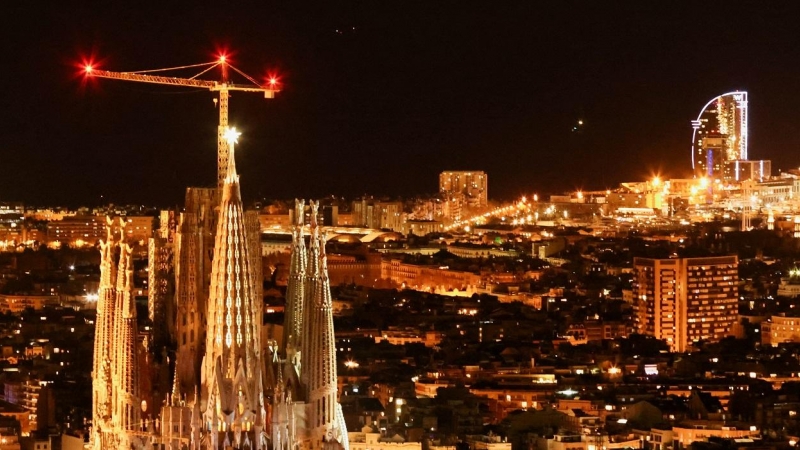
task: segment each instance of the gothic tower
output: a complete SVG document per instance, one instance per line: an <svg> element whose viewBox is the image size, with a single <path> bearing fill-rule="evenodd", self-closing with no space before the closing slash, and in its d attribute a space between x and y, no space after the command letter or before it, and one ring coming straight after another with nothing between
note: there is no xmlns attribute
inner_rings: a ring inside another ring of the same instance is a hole
<svg viewBox="0 0 800 450"><path fill-rule="evenodd" d="M96 322L93 371L93 422L92 445L95 450L138 447L143 443L140 432L144 430L141 418L140 374L137 317L133 291L132 247L119 241L124 234L124 221L117 226L108 218L106 242L101 242L101 270Z"/></svg>
<svg viewBox="0 0 800 450"><path fill-rule="evenodd" d="M303 325L303 346L305 350L301 357L302 377L306 398L306 435L310 442L311 449L326 448L349 448L347 432L337 393L337 366L335 340L332 313L332 302L325 249L326 235L320 232L316 222L318 203L312 203L311 232L309 259L306 275L306 284L305 319Z"/></svg>
<svg viewBox="0 0 800 450"><path fill-rule="evenodd" d="M300 379L302 386L302 391L297 393L307 402L309 395L308 387L310 382L310 362L311 352L316 350L312 348L311 335L313 309L312 303L321 287L319 283L320 271L320 260L321 256L319 243L320 235L316 220L318 207L318 203L311 201L310 206L311 210L310 237L306 260L306 265L303 277L303 290L302 313L300 327L301 370Z"/></svg>
<svg viewBox="0 0 800 450"><path fill-rule="evenodd" d="M113 418L114 428L120 432L120 448L130 448L132 441L128 432L142 431L141 416L141 402L139 380L140 369L138 360L137 337L138 332L136 307L133 295L133 267L131 259L132 250L130 246L123 243L120 247L120 254L116 292L117 300L116 316L115 353L112 369L114 384L114 399Z"/></svg>
<svg viewBox="0 0 800 450"><path fill-rule="evenodd" d="M230 156L228 162L228 172L222 190L219 216L216 233L207 315L206 349L202 364L200 402L205 434L205 447L214 450L227 447L261 449L265 447L264 422L265 417L260 339L261 298L256 298L253 261L247 230L236 169L232 138L230 142Z"/></svg>
<svg viewBox="0 0 800 450"><path fill-rule="evenodd" d="M304 202L300 200L295 200L295 223L292 229L292 245L291 250L289 276L286 293L286 302L283 335L283 344L286 350L285 355L287 360L291 362L298 376L300 372L299 362L300 350L299 344L301 340L303 312L305 267L308 263L303 232L303 222Z"/></svg>
<svg viewBox="0 0 800 450"><path fill-rule="evenodd" d="M101 440L101 432L110 426L111 410L111 388L112 384L111 373L112 355L113 348L111 341L114 334L114 308L116 301L116 264L114 260L117 243L112 225L112 220L107 218L107 239L100 242L101 259L100 268L101 272L96 310L94 352L92 377L93 381L93 430L92 439L96 449Z"/></svg>
<svg viewBox="0 0 800 450"><path fill-rule="evenodd" d="M216 188L187 188L185 200L185 211L180 215L178 229L176 234L175 297L176 308L175 315L176 371L178 396L192 396L199 385L200 366L204 350L206 316L214 243L214 228L217 213L215 209L217 197Z"/></svg>
<svg viewBox="0 0 800 450"><path fill-rule="evenodd" d="M292 247L289 278L286 295L287 303L284 330L285 360L283 369L277 368L278 378L274 389L273 408L273 446L282 449L287 446L298 445L305 449L349 449L346 427L338 400L336 354L332 312L332 302L325 250L326 237L321 232L317 223L318 203L310 202L310 234L308 247L305 246L303 224L304 203L296 200L295 223L292 232Z"/></svg>

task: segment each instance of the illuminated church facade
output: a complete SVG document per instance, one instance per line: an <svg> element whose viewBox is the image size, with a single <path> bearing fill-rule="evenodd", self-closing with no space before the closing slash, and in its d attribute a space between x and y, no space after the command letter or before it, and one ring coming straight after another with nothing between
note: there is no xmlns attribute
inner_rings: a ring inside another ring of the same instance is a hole
<svg viewBox="0 0 800 450"><path fill-rule="evenodd" d="M153 400L148 350L138 333L132 279L131 247L122 240L121 226L109 221L108 238L101 246L101 278L97 311L93 374L93 417L92 446L95 450L118 449L146 449L349 450L347 432L337 392L337 370L330 287L325 249L326 237L316 222L318 204L311 202L311 223L307 228L303 223L304 202L296 202L297 221L293 228L290 275L287 290L283 343L262 340L261 260L257 214L244 211L233 150L238 134L229 130L230 155L224 184L218 189L188 189L186 210L176 223L173 242L155 243L173 255L174 271L159 270L151 242L149 267L151 291L150 314L154 329L168 329L175 356L163 366L169 373L170 392ZM156 285L167 286L152 278L158 273L174 282L174 295L157 292ZM152 311L173 311L169 315Z"/></svg>

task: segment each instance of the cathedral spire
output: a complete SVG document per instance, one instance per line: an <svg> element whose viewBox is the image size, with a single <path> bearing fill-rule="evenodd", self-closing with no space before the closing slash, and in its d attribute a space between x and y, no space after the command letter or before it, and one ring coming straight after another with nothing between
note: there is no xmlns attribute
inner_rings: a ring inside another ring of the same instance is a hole
<svg viewBox="0 0 800 450"><path fill-rule="evenodd" d="M108 218L107 223L107 240L101 243L101 280L98 293L97 315L95 335L95 356L93 375L93 419L94 423L93 448L99 450L130 447L136 438L129 432L141 430L141 411L138 356L138 334L136 308L133 293L133 277L132 248L122 241L125 221L121 219L117 222Z"/></svg>
<svg viewBox="0 0 800 450"><path fill-rule="evenodd" d="M174 372L173 375L173 380L170 398L169 399L169 406L176 406L180 404L181 396L179 381L178 370L178 366L176 361Z"/></svg>
<svg viewBox="0 0 800 450"><path fill-rule="evenodd" d="M132 247L124 243L120 247L120 253L117 288L118 308L116 317L117 327L117 333L114 340L117 351L114 362L114 387L116 391L114 416L118 427L123 430L136 430L140 423L141 406L140 402L139 367L137 344L138 340L137 317L135 302L133 295L133 278ZM123 440L123 447L127 446Z"/></svg>
<svg viewBox="0 0 800 450"><path fill-rule="evenodd" d="M100 242L101 257L100 268L101 272L96 312L93 369L92 373L93 383L93 434L92 438L96 448L102 448L103 433L111 428L112 380L111 374L114 348L112 341L114 334L114 312L116 300L116 271L117 265L115 259L117 244L112 218L107 217L107 239Z"/></svg>
<svg viewBox="0 0 800 450"><path fill-rule="evenodd" d="M318 203L312 203L312 233L310 245L309 260L306 276L307 284L307 294L305 306L307 320L303 323L305 348L309 349L303 353L303 371L307 405L306 413L310 439L318 442L334 440L344 449L348 448L347 431L338 401L336 351L332 312L332 301L325 248L326 234L319 229L316 222Z"/></svg>
<svg viewBox="0 0 800 450"><path fill-rule="evenodd" d="M234 128L228 128L225 133L225 137L228 143L229 149L229 155L225 183L227 185L235 183L238 184L239 178L236 169L234 153L234 144L238 144L238 138L242 135Z"/></svg>
<svg viewBox="0 0 800 450"><path fill-rule="evenodd" d="M308 363L314 349L311 342L311 331L314 326L312 319L314 307L313 303L319 289L318 283L320 250L319 245L319 231L316 218L318 207L318 202L310 201L310 235L303 286L303 303L300 344L301 350L301 370L300 377L303 387L307 389L309 385L309 373L310 367ZM302 393L304 399L308 399L308 390Z"/></svg>
<svg viewBox="0 0 800 450"><path fill-rule="evenodd" d="M303 221L305 206L304 201L295 199L294 222L292 231L292 247L290 259L289 277L286 294L286 309L284 329L284 344L286 348L286 358L291 361L295 360L295 355L300 352L299 345L301 337L304 303L304 280L307 258L303 230ZM299 366L294 366L299 375Z"/></svg>
<svg viewBox="0 0 800 450"><path fill-rule="evenodd" d="M256 311L260 310L261 300L256 298L254 270L250 252L259 250L250 248L243 207L240 195L239 180L235 167L234 146L239 135L231 128L228 133L230 152L228 171L223 189L217 226L211 276L211 285L207 311L208 325L206 337L206 352L203 359L201 378L202 385L200 406L204 417L203 423L211 425L206 430L210 435L210 444L215 447L232 433L237 442L243 439L242 433L248 434L246 438L255 443L255 449L260 449L260 440L249 437L259 435L264 422L261 350L259 344L260 323L256 323Z"/></svg>

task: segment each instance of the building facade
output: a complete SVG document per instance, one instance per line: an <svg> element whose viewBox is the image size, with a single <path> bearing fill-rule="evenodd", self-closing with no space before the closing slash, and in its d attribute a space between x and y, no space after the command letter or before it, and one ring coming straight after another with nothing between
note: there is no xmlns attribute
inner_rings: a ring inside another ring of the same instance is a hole
<svg viewBox="0 0 800 450"><path fill-rule="evenodd" d="M800 317L787 316L784 314L772 316L761 323L761 338L762 344L766 345L777 346L784 343L795 343L800 342Z"/></svg>
<svg viewBox="0 0 800 450"><path fill-rule="evenodd" d="M400 259L386 259L381 262L381 278L404 288L445 294L454 291L473 294L481 283L481 276L471 272L451 270L437 266L427 266L403 263Z"/></svg>
<svg viewBox="0 0 800 450"><path fill-rule="evenodd" d="M734 256L670 259L634 258L634 304L635 326L637 332L665 340L673 352L684 352L689 350L695 341L717 341L728 335L737 318L738 288L738 258Z"/></svg>
<svg viewBox="0 0 800 450"><path fill-rule="evenodd" d="M439 191L446 199L459 196L463 196L467 205L471 207L477 207L482 208L488 206L488 177L486 173L482 171L445 171L440 174L439 181Z"/></svg>

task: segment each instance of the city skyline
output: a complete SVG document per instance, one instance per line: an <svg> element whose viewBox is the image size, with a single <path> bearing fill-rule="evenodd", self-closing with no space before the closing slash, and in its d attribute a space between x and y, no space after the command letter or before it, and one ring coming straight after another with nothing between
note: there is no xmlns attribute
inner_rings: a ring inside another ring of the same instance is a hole
<svg viewBox="0 0 800 450"><path fill-rule="evenodd" d="M240 151L241 171L253 183L242 192L245 198L319 197L325 195L410 195L436 192L436 175L445 170L477 169L493 177L492 198L510 198L527 191L551 192L612 187L621 181L643 179L657 172L671 178L690 176L690 122L709 97L736 89L750 92L750 159L773 160L774 172L796 166L791 150L800 143L790 131L795 120L791 101L800 91L800 83L789 77L796 59L790 28L791 7L701 6L618 5L614 10L579 3L539 8L518 3L495 8L420 4L293 6L266 4L223 12L208 8L154 10L145 6L123 13L111 7L22 5L8 7L1 48L13 63L0 76L9 88L0 116L0 147L8 170L0 186L4 199L37 204L180 203L186 186L213 186L217 113L208 93L106 81L84 83L75 66L89 57L108 70L140 70L209 61L226 48L237 65L254 75L278 74L284 90L272 101L240 95L232 100L231 123L245 132ZM729 23L711 33L705 24Z"/></svg>

